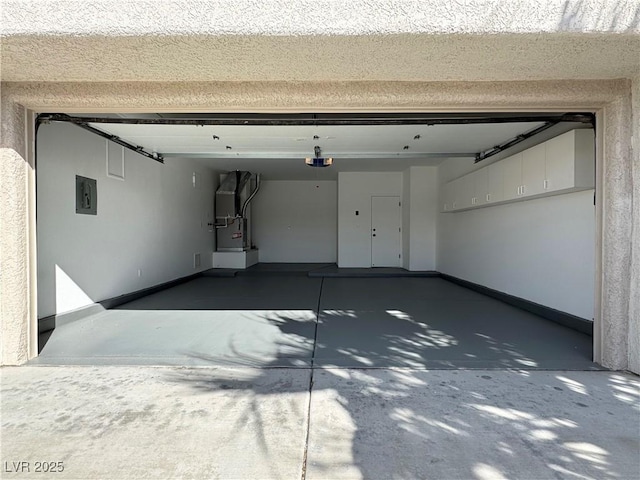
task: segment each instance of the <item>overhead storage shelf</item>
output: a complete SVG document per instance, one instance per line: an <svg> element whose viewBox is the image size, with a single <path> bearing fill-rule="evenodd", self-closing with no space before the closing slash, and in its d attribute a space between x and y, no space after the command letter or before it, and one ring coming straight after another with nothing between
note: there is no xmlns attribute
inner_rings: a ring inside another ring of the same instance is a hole
<svg viewBox="0 0 640 480"><path fill-rule="evenodd" d="M595 161L594 132L590 129L577 129L565 133L536 146L463 176L444 185L441 198L442 212L455 212L567 193L595 188Z"/></svg>

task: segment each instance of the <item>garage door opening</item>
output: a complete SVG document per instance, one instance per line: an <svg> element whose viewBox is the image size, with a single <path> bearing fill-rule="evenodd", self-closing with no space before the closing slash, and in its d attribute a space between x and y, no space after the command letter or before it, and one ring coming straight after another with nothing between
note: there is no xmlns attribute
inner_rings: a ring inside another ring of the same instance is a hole
<svg viewBox="0 0 640 480"><path fill-rule="evenodd" d="M452 115L417 114L311 115L94 114L81 116L41 115L37 140L38 263L38 304L41 338L39 362L212 363L299 366L330 365L364 367L401 366L435 368L592 368L592 334L595 284L595 154L592 114L511 113ZM235 171L249 173L241 204L261 185L250 204L222 220L216 212L216 192ZM237 252L221 252L217 229L240 241ZM318 147L334 164L321 169L308 166Z"/></svg>

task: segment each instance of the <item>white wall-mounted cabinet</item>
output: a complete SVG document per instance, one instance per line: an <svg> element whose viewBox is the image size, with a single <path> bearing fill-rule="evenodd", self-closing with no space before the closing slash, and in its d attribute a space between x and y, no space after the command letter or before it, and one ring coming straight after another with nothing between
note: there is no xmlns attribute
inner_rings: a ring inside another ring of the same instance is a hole
<svg viewBox="0 0 640 480"><path fill-rule="evenodd" d="M523 154L521 153L507 158L501 161L503 173L503 188L504 194L503 201L512 200L522 196L522 162Z"/></svg>
<svg viewBox="0 0 640 480"><path fill-rule="evenodd" d="M551 192L569 189L584 189L593 188L595 184L594 137L592 130L573 130L550 140L546 142L546 190Z"/></svg>
<svg viewBox="0 0 640 480"><path fill-rule="evenodd" d="M443 186L443 211L448 212L464 210L498 204L595 188L595 151L593 130L587 129L573 130L488 166L465 175L448 183Z"/></svg>
<svg viewBox="0 0 640 480"><path fill-rule="evenodd" d="M449 211L453 211L455 208L455 185L456 187L455 181L443 184L442 199L442 211L448 212Z"/></svg>
<svg viewBox="0 0 640 480"><path fill-rule="evenodd" d="M458 209L465 208L469 208L473 206L473 200L475 193L475 185L473 173L460 178L456 186L456 206Z"/></svg>
<svg viewBox="0 0 640 480"><path fill-rule="evenodd" d="M486 203L490 204L504 201L504 175L502 167L500 163L495 163L480 170L487 170L488 189L485 197L487 201Z"/></svg>
<svg viewBox="0 0 640 480"><path fill-rule="evenodd" d="M484 168L474 172L471 175L473 179L474 195L471 202L473 206L478 206L486 204L488 201L489 184L488 173L488 168Z"/></svg>
<svg viewBox="0 0 640 480"><path fill-rule="evenodd" d="M546 184L546 142L528 149L522 152L522 183L521 194L527 196L538 195L545 192Z"/></svg>
<svg viewBox="0 0 640 480"><path fill-rule="evenodd" d="M528 149L520 153L507 158L502 161L495 164L497 168L502 168L503 172L503 200L512 200L527 196L538 195L545 192L545 181L546 177L545 173L546 147L544 143Z"/></svg>

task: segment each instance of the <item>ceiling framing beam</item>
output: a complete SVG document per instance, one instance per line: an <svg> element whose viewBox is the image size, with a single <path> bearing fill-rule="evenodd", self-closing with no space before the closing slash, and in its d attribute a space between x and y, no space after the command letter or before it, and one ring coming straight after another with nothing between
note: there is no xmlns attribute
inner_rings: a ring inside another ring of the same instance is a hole
<svg viewBox="0 0 640 480"><path fill-rule="evenodd" d="M42 123L57 122L71 123L158 162L164 163L164 156L160 153L147 151L143 147L131 144L114 135L102 131L89 124L171 125L216 126L220 125L243 126L329 126L378 125L382 126L397 125L452 125L544 122L541 126L517 136L490 149L470 155L474 156L477 163L516 145L561 122L570 122L595 125L595 115L591 113L566 113L562 114L530 113L523 115L511 113L465 114L443 114L415 113L411 114L383 113L359 114L193 114L193 118L183 114L172 117L80 117L59 113L39 114L36 121L36 126Z"/></svg>
<svg viewBox="0 0 640 480"><path fill-rule="evenodd" d="M207 125L292 126L390 125L438 125L549 122L572 122L593 124L595 117L592 113L567 113L563 114L531 113L524 115L508 113L472 114L385 114L381 113L367 114L213 114L209 115L195 114L192 118L182 114L174 117L133 118L113 117L79 117L56 113L39 115L42 121L57 121L77 123L110 124L178 125L188 125L203 126Z"/></svg>

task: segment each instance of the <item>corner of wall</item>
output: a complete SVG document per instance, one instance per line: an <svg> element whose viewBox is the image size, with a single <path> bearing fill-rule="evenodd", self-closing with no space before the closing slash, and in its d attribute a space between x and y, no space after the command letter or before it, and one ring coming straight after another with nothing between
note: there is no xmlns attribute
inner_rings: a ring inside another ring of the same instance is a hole
<svg viewBox="0 0 640 480"><path fill-rule="evenodd" d="M0 272L0 365L18 365L26 362L34 350L32 329L34 315L31 299L33 293L32 270L30 264L34 258L30 242L32 223L33 169L28 160L26 148L26 108L14 102L3 90L1 102L2 119L2 142L0 148Z"/></svg>
<svg viewBox="0 0 640 480"><path fill-rule="evenodd" d="M631 276L630 280L631 292L629 300L628 361L628 370L640 375L640 342L631 340L640 338L640 295L635 292L640 284L640 73L632 80L632 159L631 163L632 167L632 245Z"/></svg>
<svg viewBox="0 0 640 480"><path fill-rule="evenodd" d="M409 217L410 233L410 239L409 250L411 255L410 260L410 270L416 271L427 270L435 270L436 266L437 224L438 186L438 172L436 166L418 166L411 167L410 188L410 213Z"/></svg>
<svg viewBox="0 0 640 480"><path fill-rule="evenodd" d="M411 250L410 246L411 234L411 223L410 219L411 207L411 167L402 172L402 250L403 268L407 270L411 270Z"/></svg>

